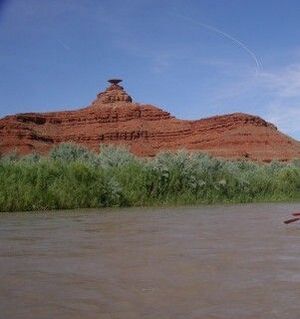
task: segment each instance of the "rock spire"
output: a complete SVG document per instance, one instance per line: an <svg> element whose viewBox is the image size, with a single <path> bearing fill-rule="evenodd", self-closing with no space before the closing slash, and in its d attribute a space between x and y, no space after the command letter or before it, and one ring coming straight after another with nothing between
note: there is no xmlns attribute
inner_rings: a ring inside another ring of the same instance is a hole
<svg viewBox="0 0 300 319"><path fill-rule="evenodd" d="M107 81L111 84L110 85L105 91L100 93L97 95L97 99L92 103L92 106L95 106L99 104L113 104L118 102L127 103L132 103L132 98L127 93L124 89L119 83L123 81L120 79L111 79Z"/></svg>

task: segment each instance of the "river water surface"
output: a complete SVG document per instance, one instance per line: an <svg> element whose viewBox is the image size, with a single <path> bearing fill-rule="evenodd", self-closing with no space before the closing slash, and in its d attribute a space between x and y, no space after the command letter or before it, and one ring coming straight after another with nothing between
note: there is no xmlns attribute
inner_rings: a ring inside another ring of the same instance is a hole
<svg viewBox="0 0 300 319"><path fill-rule="evenodd" d="M300 211L300 203L287 204L263 204L224 206L104 210L87 210L24 214L0 214L0 318L7 319L68 319L118 319L146 318L151 319L272 319L300 319L300 222L288 225L281 223L294 211Z"/></svg>

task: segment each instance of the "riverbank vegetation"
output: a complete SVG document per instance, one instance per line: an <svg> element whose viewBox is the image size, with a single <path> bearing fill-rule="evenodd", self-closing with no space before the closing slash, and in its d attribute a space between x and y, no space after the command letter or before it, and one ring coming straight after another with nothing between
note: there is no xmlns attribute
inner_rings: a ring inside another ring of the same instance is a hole
<svg viewBox="0 0 300 319"><path fill-rule="evenodd" d="M103 146L99 154L90 151L82 147L72 144L63 144L54 148L46 158L35 154L19 157L14 154L1 157L0 162L0 211L22 211L85 208L158 205L171 205L249 202L268 201L288 201L300 199L300 160L286 164L275 162L268 164L260 164L244 161L232 161L216 159L204 154L181 151L174 153L164 152L151 159L142 159L136 157L125 149L111 146Z"/></svg>

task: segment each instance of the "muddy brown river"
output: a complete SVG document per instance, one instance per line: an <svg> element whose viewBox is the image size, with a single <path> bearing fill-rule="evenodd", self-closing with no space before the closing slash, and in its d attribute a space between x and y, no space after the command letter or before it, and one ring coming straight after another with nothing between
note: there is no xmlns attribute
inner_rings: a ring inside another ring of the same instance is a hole
<svg viewBox="0 0 300 319"><path fill-rule="evenodd" d="M246 205L135 209L88 210L24 214L0 214L0 319L77 319L136 319L272 319L300 319L300 222L286 225L282 221L290 216L291 211L300 211L300 203L287 204L256 204Z"/></svg>

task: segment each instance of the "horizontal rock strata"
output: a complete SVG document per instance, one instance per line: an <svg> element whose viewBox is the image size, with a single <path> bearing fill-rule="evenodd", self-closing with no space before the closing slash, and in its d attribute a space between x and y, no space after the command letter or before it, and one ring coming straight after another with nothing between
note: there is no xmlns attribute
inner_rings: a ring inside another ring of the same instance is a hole
<svg viewBox="0 0 300 319"><path fill-rule="evenodd" d="M245 158L258 161L268 162L275 159L283 161L287 161L300 157L300 143L278 131L274 125L265 121L259 117L241 113L237 113L192 121L176 119L167 112L154 106L135 103L119 84L120 80L112 80L111 85L103 92L88 107L74 111L43 113L30 113L8 116L0 120L0 153L3 154L15 151L22 154L34 152L45 154L55 145L64 142L76 142L98 152L100 144L109 144L126 145L135 154L141 156L153 156L162 150L173 150L184 149L205 152L215 156L227 158Z"/></svg>

